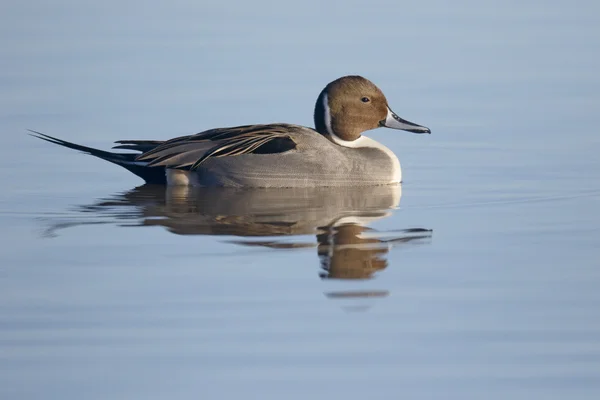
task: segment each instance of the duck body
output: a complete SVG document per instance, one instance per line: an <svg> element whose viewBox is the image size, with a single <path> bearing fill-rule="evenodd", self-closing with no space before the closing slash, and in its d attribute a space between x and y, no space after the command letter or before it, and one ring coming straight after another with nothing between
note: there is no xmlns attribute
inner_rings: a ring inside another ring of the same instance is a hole
<svg viewBox="0 0 600 400"><path fill-rule="evenodd" d="M183 185L233 187L322 187L383 185L401 182L400 163L395 155L383 145L365 136L360 139L360 147L352 148L337 145L313 129L301 126L288 124L275 124L273 125L252 126L252 128L266 129L274 127L286 132L294 147L283 152L255 153L242 154L234 157L210 157L194 170L169 168L166 172L167 183ZM208 146L215 145L209 142Z"/></svg>
<svg viewBox="0 0 600 400"><path fill-rule="evenodd" d="M362 77L348 76L332 82L322 91L317 100L314 113L315 129L297 125L283 123L211 129L197 134L179 137L166 141L122 140L113 148L131 150L138 153L124 153L108 152L79 145L36 132L37 137L63 146L82 151L126 168L149 183L212 187L330 187L382 185L399 183L402 178L399 160L392 151L380 143L363 135L364 131L384 126L419 133L430 133L429 129L400 118L389 108L384 95L374 84Z"/></svg>

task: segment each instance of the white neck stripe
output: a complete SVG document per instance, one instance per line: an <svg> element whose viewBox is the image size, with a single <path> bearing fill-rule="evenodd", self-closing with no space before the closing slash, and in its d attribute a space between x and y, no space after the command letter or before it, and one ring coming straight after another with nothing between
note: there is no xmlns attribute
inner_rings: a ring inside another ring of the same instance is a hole
<svg viewBox="0 0 600 400"><path fill-rule="evenodd" d="M331 124L331 118L330 109L328 103L328 97L327 93L324 93L322 101L323 102L324 114L324 120L326 129L328 134L333 137L334 135Z"/></svg>

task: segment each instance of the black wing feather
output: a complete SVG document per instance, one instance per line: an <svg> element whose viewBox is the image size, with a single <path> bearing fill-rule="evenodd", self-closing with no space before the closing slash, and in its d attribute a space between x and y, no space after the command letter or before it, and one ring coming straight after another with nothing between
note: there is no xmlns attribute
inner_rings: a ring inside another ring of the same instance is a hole
<svg viewBox="0 0 600 400"><path fill-rule="evenodd" d="M192 170L197 168L211 157L223 157L254 153L266 154L271 153L278 153L290 150L297 146L290 135L290 125L282 124L270 124L268 125L251 125L227 128L213 129L193 135L180 137L169 140L138 156L136 160L149 162L149 166L181 167L188 166ZM139 146L136 140L133 146Z"/></svg>

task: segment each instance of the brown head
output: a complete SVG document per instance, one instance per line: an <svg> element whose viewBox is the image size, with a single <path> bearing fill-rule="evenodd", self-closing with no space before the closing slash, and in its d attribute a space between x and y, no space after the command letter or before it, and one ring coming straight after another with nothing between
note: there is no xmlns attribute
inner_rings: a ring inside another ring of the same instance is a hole
<svg viewBox="0 0 600 400"><path fill-rule="evenodd" d="M361 137L362 132L379 127L388 127L394 129L399 129L417 133L430 133L429 129L398 117L389 107L385 96L380 89L370 81L360 76L345 76L328 84L319 95L315 107L314 117L316 130L337 143L344 143L336 139L351 142Z"/></svg>

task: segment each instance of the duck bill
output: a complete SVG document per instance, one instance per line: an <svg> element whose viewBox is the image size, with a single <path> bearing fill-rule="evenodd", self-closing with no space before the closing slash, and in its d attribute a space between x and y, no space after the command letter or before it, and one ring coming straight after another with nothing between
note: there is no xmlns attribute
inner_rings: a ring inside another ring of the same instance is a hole
<svg viewBox="0 0 600 400"><path fill-rule="evenodd" d="M431 134L431 132L429 128L419 125L401 118L396 114L388 107L388 112L385 120L380 121L380 126L387 127L393 129L398 129L420 134L425 133Z"/></svg>

